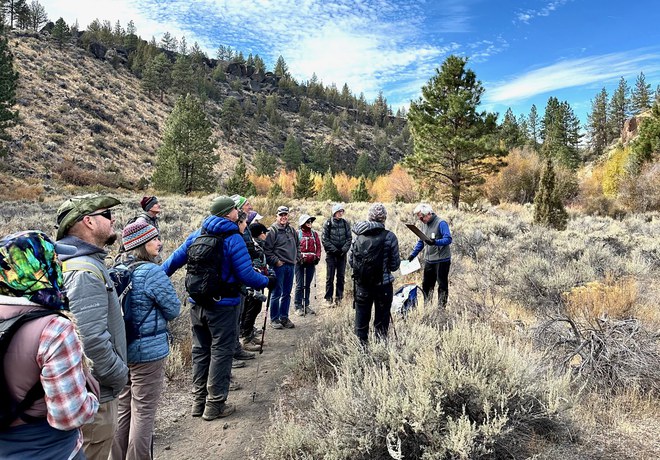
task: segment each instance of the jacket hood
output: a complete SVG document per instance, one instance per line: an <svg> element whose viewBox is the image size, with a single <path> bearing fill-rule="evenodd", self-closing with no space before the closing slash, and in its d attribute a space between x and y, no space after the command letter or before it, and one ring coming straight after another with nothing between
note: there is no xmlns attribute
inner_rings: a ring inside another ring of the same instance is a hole
<svg viewBox="0 0 660 460"><path fill-rule="evenodd" d="M59 255L60 261L65 261L74 258L84 256L90 256L96 254L101 254L101 258L105 258L107 253L104 249L83 240L75 236L68 235L57 241L58 243L62 243L76 247L76 253L72 255Z"/></svg>
<svg viewBox="0 0 660 460"><path fill-rule="evenodd" d="M202 225L202 230L203 230L210 234L219 234L228 232L234 230L238 231L238 225L230 220L226 218L212 215L205 219Z"/></svg>
<svg viewBox="0 0 660 460"><path fill-rule="evenodd" d="M352 230L356 235L371 234L379 232L385 228L384 224L380 222L368 221L361 221L354 224Z"/></svg>

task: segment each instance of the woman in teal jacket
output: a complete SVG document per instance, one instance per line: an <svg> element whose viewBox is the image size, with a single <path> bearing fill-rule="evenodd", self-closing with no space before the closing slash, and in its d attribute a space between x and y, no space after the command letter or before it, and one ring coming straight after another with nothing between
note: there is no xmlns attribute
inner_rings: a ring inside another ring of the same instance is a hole
<svg viewBox="0 0 660 460"><path fill-rule="evenodd" d="M166 323L176 318L180 312L180 302L169 279L160 266L155 263L162 246L155 227L141 220L128 225L123 231L122 238L124 247L128 252L125 263L132 271L132 286L124 307L130 309L131 324L127 321L127 330L129 379L126 387L119 397L118 426L113 443L110 460L153 458L153 430L156 410L163 387L166 359L169 354L169 334ZM134 328L136 333L130 333Z"/></svg>

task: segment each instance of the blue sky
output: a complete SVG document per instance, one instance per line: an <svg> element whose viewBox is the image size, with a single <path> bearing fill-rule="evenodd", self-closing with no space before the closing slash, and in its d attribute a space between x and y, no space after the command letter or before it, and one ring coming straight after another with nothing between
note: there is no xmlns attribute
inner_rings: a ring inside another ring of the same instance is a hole
<svg viewBox="0 0 660 460"><path fill-rule="evenodd" d="M604 86L610 95L623 75L631 87L642 70L653 91L660 82L660 7L656 0L639 0L631 4L609 0L252 0L106 0L84 1L40 0L53 20L61 16L70 24L77 19L82 30L94 18L125 22L132 19L143 39L160 38L167 31L191 44L195 41L213 58L220 44L261 56L271 69L279 54L283 56L292 74L300 81L309 79L314 72L325 85L335 82L340 89L345 81L356 95L363 92L370 101L381 91L394 108L404 107L421 95L421 88L450 53L468 57L468 64L484 84L483 108L503 114L509 106L518 114L527 114L534 103L541 114L550 95L568 101L584 123L594 97Z"/></svg>

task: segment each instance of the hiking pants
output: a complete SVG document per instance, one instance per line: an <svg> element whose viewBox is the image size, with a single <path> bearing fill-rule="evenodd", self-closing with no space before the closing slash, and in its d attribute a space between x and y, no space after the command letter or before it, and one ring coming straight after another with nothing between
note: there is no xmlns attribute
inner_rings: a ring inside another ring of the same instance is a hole
<svg viewBox="0 0 660 460"><path fill-rule="evenodd" d="M94 460L107 460L110 453L115 433L117 428L118 414L118 399L114 399L104 403L100 403L98 411L91 423L86 424L81 427L84 439L83 446L84 453L87 459Z"/></svg>
<svg viewBox="0 0 660 460"><path fill-rule="evenodd" d="M113 441L112 448L109 460L137 460L153 458L153 435L155 418L159 400L163 389L166 358L152 362L129 364L129 380L127 385L119 396L118 423L118 428Z"/></svg>
<svg viewBox="0 0 660 460"><path fill-rule="evenodd" d="M275 267L274 269L277 280L277 284L271 295L270 312L270 317L271 321L278 321L283 318L288 318L291 299L291 293L293 285L294 273L294 265L286 263L279 267Z"/></svg>
<svg viewBox="0 0 660 460"><path fill-rule="evenodd" d="M296 284L294 304L296 309L301 309L310 305L310 289L314 276L316 267L312 264L303 265L302 263L295 266L295 276Z"/></svg>
<svg viewBox="0 0 660 460"><path fill-rule="evenodd" d="M347 259L346 254L340 255L330 254L326 253L326 263L327 267L326 280L326 290L324 299L331 302L333 299L333 292L335 276L336 276L336 285L335 298L338 301L343 300L346 263Z"/></svg>
<svg viewBox="0 0 660 460"><path fill-rule="evenodd" d="M365 345L368 341L369 327L372 305L374 306L374 329L377 337L386 338L390 321L390 313L393 297L393 288L392 284L388 284L375 286L366 286L356 283L355 286L355 332L361 343Z"/></svg>
<svg viewBox="0 0 660 460"><path fill-rule="evenodd" d="M193 305L190 311L192 327L193 397L195 402L204 402L220 405L226 401L228 394L233 356L235 348L236 325L238 312L238 305L215 305L211 307L203 308L198 305Z"/></svg>
<svg viewBox="0 0 660 460"><path fill-rule="evenodd" d="M240 335L242 337L249 337L252 333L255 325L256 319L261 310L262 305L262 301L259 300L252 296L246 296L245 300L245 304L243 318L241 322Z"/></svg>
<svg viewBox="0 0 660 460"><path fill-rule="evenodd" d="M438 306L444 308L446 305L448 297L448 277L451 261L446 261L434 263L425 263L424 269L422 289L425 297L425 302L430 302L432 298L433 292L436 282L438 283Z"/></svg>

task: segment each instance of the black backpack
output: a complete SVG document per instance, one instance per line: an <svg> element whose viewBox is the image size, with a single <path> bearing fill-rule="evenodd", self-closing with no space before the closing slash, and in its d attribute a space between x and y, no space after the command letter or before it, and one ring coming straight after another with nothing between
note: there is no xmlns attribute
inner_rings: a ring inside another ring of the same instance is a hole
<svg viewBox="0 0 660 460"><path fill-rule="evenodd" d="M224 258L224 239L238 233L238 229L232 231L217 235L202 232L187 249L187 272L185 280L185 287L190 297L199 305L212 305L223 297L237 297L239 293L239 283L227 283L222 279L221 272L222 262Z"/></svg>
<svg viewBox="0 0 660 460"><path fill-rule="evenodd" d="M367 235L363 234L357 236L352 249L353 255L353 279L359 283L365 285L381 284L383 280L384 266L384 242L387 235L387 231L383 229L376 234L371 234Z"/></svg>
<svg viewBox="0 0 660 460"><path fill-rule="evenodd" d="M108 271L121 305L124 321L126 333L127 344L131 343L142 336L140 333L140 328L156 305L154 304L144 317L137 324L133 317L133 313L130 307L130 294L133 287L132 276L134 271L141 265L148 263L143 261L133 262L127 265L123 262L116 261Z"/></svg>
<svg viewBox="0 0 660 460"><path fill-rule="evenodd" d="M60 312L53 310L39 310L23 313L11 318L0 320L0 430L6 429L18 418L29 423L38 421L42 419L29 416L23 413L28 409L38 400L44 397L44 391L39 378L37 381L26 394L22 401L15 401L10 395L5 373L4 370L4 358L13 337L18 330L27 322L50 315L55 315L66 316Z"/></svg>

